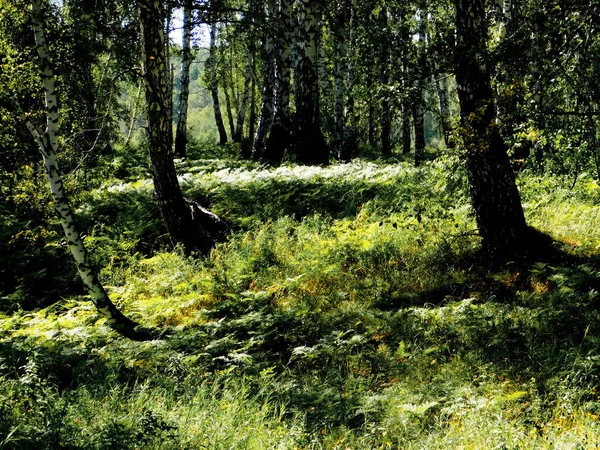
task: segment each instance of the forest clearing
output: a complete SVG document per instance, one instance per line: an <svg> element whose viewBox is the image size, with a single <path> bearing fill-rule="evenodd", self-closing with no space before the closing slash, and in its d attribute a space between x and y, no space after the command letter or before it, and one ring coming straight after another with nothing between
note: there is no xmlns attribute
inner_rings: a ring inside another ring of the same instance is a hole
<svg viewBox="0 0 600 450"><path fill-rule="evenodd" d="M594 449L600 447L600 149L598 142L599 6L582 1L433 0L395 1L226 0L169 2L161 0L0 1L0 449Z"/></svg>

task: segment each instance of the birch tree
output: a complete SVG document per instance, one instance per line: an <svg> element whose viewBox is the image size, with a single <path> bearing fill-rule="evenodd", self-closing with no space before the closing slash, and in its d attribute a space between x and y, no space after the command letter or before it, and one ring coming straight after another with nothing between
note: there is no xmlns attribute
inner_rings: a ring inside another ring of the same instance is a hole
<svg viewBox="0 0 600 450"><path fill-rule="evenodd" d="M179 105L175 141L175 147L174 152L177 157L182 158L186 156L187 138L187 121L191 62L192 62L191 42L192 26L192 0L186 0L184 5L183 12L182 46L181 57L181 71L180 86Z"/></svg>
<svg viewBox="0 0 600 450"><path fill-rule="evenodd" d="M293 0L279 0L276 27L277 32L276 47L274 53L276 91L273 120L265 148L265 160L278 165L282 160L291 143L291 121L289 104L290 100L290 78L292 62L292 47L294 35L293 10Z"/></svg>
<svg viewBox="0 0 600 450"><path fill-rule="evenodd" d="M265 155L266 140L274 118L275 102L276 77L275 58L275 40L273 35L273 31L270 27L265 27L261 47L263 62L263 82L261 91L262 97L259 122L253 144L252 153L253 158L258 159L263 159ZM276 8L276 2L273 0L267 0L265 7L265 15L267 20L271 19L275 16Z"/></svg>
<svg viewBox="0 0 600 450"><path fill-rule="evenodd" d="M296 68L296 93L295 97L296 111L296 157L299 162L305 164L327 164L329 160L329 151L320 127L319 118L319 91L318 58L319 10L316 0L296 0L296 6L298 22L298 38L296 44L298 51L298 60Z"/></svg>
<svg viewBox="0 0 600 450"><path fill-rule="evenodd" d="M197 251L208 253L217 238L225 233L226 227L220 219L193 201L186 200L183 196L177 177L173 160L173 141L171 107L172 101L168 62L166 58L162 0L137 0L142 40L142 54L147 115L148 122L147 129L151 169L154 185L154 194L164 222L173 244L182 244L187 252Z"/></svg>
<svg viewBox="0 0 600 450"><path fill-rule="evenodd" d="M217 55L218 24L214 21L211 25L210 32L209 57L206 65L208 69L208 78L209 89L211 93L215 121L219 136L219 142L221 145L226 144L228 140L222 116L219 97L217 64L218 66Z"/></svg>
<svg viewBox="0 0 600 450"><path fill-rule="evenodd" d="M112 302L106 291L100 282L96 271L93 266L81 235L76 225L58 166L57 156L58 146L58 103L50 56L43 26L44 21L43 10L40 0L31 0L32 22L35 41L44 88L46 127L43 132L30 120L22 113L22 118L35 141L42 157L55 208L65 235L70 252L77 265L78 272L99 314L107 320L107 324L125 336L136 339L143 339L151 337L149 333L136 328L136 323L121 313Z"/></svg>

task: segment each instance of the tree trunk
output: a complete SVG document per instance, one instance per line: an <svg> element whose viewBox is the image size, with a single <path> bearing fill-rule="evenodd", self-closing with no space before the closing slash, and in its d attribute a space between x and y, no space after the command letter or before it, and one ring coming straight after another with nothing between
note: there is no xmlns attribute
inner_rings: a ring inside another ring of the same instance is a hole
<svg viewBox="0 0 600 450"><path fill-rule="evenodd" d="M293 10L292 0L280 0L277 25L277 43L275 53L275 64L276 92L274 118L267 141L265 151L265 161L276 165L281 163L285 153L291 145L291 122L289 105L290 101L290 78L292 58L293 33L294 25L292 20Z"/></svg>
<svg viewBox="0 0 600 450"><path fill-rule="evenodd" d="M296 108L296 151L297 161L303 164L329 164L329 151L320 128L319 117L319 89L318 64L318 34L319 24L317 7L313 0L296 0L299 27L298 46L298 62L296 72L296 94L295 98Z"/></svg>
<svg viewBox="0 0 600 450"><path fill-rule="evenodd" d="M218 90L217 63L217 24L213 23L211 26L210 36L209 55L207 64L209 71L209 82L216 125L219 133L219 144L224 145L228 140L221 112Z"/></svg>
<svg viewBox="0 0 600 450"><path fill-rule="evenodd" d="M256 76L256 62L253 56L252 67L252 77L250 93L250 111L248 123L248 142L251 144L255 135L256 115L256 102L257 90L256 83L257 85Z"/></svg>
<svg viewBox="0 0 600 450"><path fill-rule="evenodd" d="M233 142L240 143L242 142L243 132L249 98L250 96L250 90L252 83L253 58L254 58L253 52L246 48L246 65L244 77L244 88L237 116L235 132L232 137Z"/></svg>
<svg viewBox="0 0 600 450"><path fill-rule="evenodd" d="M441 74L441 76L435 79L435 84L439 102L440 110L440 123L445 145L448 148L454 148L455 145L452 139L452 133L450 124L451 116L448 86L448 74Z"/></svg>
<svg viewBox="0 0 600 450"><path fill-rule="evenodd" d="M142 83L143 82L139 81L137 90L135 98L133 99L131 117L125 141L123 145L125 147L127 147L130 141L131 137L138 114L138 110L142 89Z"/></svg>
<svg viewBox="0 0 600 450"><path fill-rule="evenodd" d="M343 153L344 131L344 108L345 78L346 75L344 70L346 53L345 43L346 37L346 15L344 10L338 12L335 29L335 56L334 79L334 90L335 94L334 101L334 117L333 140L333 148L335 156L340 159ZM342 4L339 8L345 8Z"/></svg>
<svg viewBox="0 0 600 450"><path fill-rule="evenodd" d="M381 30L385 31L379 46L380 50L380 89L382 89L380 119L380 129L382 156L390 156L392 152L391 143L391 107L389 87L390 79L390 64L389 60L390 56L390 46L389 37L387 32L388 20L388 14L386 9L383 7L379 13L379 23Z"/></svg>
<svg viewBox="0 0 600 450"><path fill-rule="evenodd" d="M188 107L189 89L190 69L192 57L191 52L192 11L192 0L186 0L183 12L183 30L182 41L181 64L180 94L179 99L179 107L175 140L175 148L174 152L177 157L182 158L186 156L187 136L187 119Z"/></svg>
<svg viewBox="0 0 600 450"><path fill-rule="evenodd" d="M367 132L368 144L372 147L376 146L375 129L375 107L373 97L371 94L367 99ZM373 76L371 71L368 71L366 81L366 86L373 87ZM371 66L374 65L374 60L371 64Z"/></svg>
<svg viewBox="0 0 600 450"><path fill-rule="evenodd" d="M417 74L413 96L413 120L415 148L415 166L419 166L425 159L425 148L426 144L425 135L424 117L425 111L424 97L425 91L425 81L428 77L427 75L428 69L427 65L426 44L426 25L425 10L422 6L418 12L419 17L418 22L418 40L417 44L418 66Z"/></svg>
<svg viewBox="0 0 600 450"><path fill-rule="evenodd" d="M47 44L43 27L44 20L39 0L32 0L32 17L34 36L40 64L44 87L46 115L46 130L42 133L22 113L22 118L37 144L44 163L44 167L50 187L56 212L60 220L71 253L76 263L79 274L99 314L107 319L107 324L125 336L136 339L146 339L151 337L149 333L134 328L138 325L125 316L115 307L98 278L97 274L92 265L86 248L74 221L71 209L58 168L57 157L58 143L57 139L58 125L58 108L52 68Z"/></svg>
<svg viewBox="0 0 600 450"><path fill-rule="evenodd" d="M500 259L508 253L522 251L526 241L527 229L519 194L507 154L507 148L499 133L495 121L495 103L492 90L486 52L487 34L484 0L455 0L457 40L455 51L455 69L461 113L461 131L465 149L469 188L472 203L484 251L494 260Z"/></svg>
<svg viewBox="0 0 600 450"><path fill-rule="evenodd" d="M225 84L223 87L224 96L225 96L226 109L229 127L230 131L230 135L233 136L235 133L234 117L232 108L231 103L231 97L229 87Z"/></svg>
<svg viewBox="0 0 600 450"><path fill-rule="evenodd" d="M424 113L424 109L422 101L422 96L417 92L412 106L415 150L414 159L415 166L419 167L425 159L425 148L426 144L425 139Z"/></svg>
<svg viewBox="0 0 600 450"><path fill-rule="evenodd" d="M350 161L353 155L358 152L358 141L357 137L358 123L358 118L355 111L354 90L356 83L356 74L354 68L354 56L356 44L355 32L356 20L356 0L347 0L348 4L346 7L350 10L345 12L347 19L349 15L349 24L347 33L348 37L348 48L345 49L345 61L343 61L343 67L345 79L345 85L346 99L344 123L342 125L343 140L340 152L338 156L341 161Z"/></svg>
<svg viewBox="0 0 600 450"><path fill-rule="evenodd" d="M402 103L402 133L403 145L402 153L406 155L411 152L411 120L412 114L411 95L412 97L411 87L412 83L410 79L410 73L408 63L404 61L402 70L403 76L403 87L404 87Z"/></svg>
<svg viewBox="0 0 600 450"><path fill-rule="evenodd" d="M172 139L172 119L170 115L172 100L170 93L168 62L164 50L165 38L162 20L162 10L161 0L138 0L142 45L142 51L148 124L147 128L152 177L154 182L154 194L164 222L173 244L182 244L187 253L196 250L206 254L214 244L214 239L203 223L203 217L195 213L192 205L184 199L177 178L173 160Z"/></svg>
<svg viewBox="0 0 600 450"><path fill-rule="evenodd" d="M412 111L411 106L409 100L404 100L402 106L402 134L403 138L402 145L402 153L406 154L410 153L411 149L411 121Z"/></svg>
<svg viewBox="0 0 600 450"><path fill-rule="evenodd" d="M252 151L253 158L261 160L265 159L265 150L267 138L274 119L275 107L276 74L275 59L275 44L271 29L265 29L262 48L264 61L263 68L263 74L262 99L260 117ZM274 0L268 0L266 7L266 16L272 18L276 9Z"/></svg>

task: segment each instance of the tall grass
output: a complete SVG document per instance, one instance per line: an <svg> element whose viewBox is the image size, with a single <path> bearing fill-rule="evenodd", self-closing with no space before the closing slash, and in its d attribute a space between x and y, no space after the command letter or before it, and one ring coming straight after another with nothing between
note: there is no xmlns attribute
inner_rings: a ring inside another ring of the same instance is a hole
<svg viewBox="0 0 600 450"><path fill-rule="evenodd" d="M207 258L192 259L177 251L160 250L161 226L143 218L152 216L147 182L123 184L92 193L81 213L97 231L87 238L98 252L104 280L118 305L138 321L169 331L163 340L134 344L111 333L84 298L67 298L46 309L0 316L0 448L355 448L595 448L600 442L598 395L600 368L600 329L597 206L600 190L594 181L582 176L573 190L560 179L523 174L519 180L528 222L555 239L554 253L545 260L517 259L492 272L480 258L460 165L449 159L420 168L360 162L324 168L285 167L269 170L254 166L225 169L221 163L184 163L186 192L203 200L234 226L229 241L219 244Z"/></svg>

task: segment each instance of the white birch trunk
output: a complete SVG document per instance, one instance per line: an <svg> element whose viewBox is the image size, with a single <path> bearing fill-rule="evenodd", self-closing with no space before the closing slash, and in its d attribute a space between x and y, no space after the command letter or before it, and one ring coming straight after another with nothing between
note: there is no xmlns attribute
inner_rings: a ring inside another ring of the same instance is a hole
<svg viewBox="0 0 600 450"><path fill-rule="evenodd" d="M79 274L99 314L107 319L108 325L125 335L134 338L148 338L149 334L135 330L137 324L126 317L116 308L98 279L97 274L93 268L83 241L75 224L63 183L59 173L56 154L58 147L57 137L58 129L58 107L51 62L43 28L43 17L39 0L31 0L34 37L39 59L44 87L46 116L46 129L42 134L32 123L24 117L26 125L36 142L42 157L46 174L50 187L56 211L58 215L68 243L69 249L77 265Z"/></svg>

